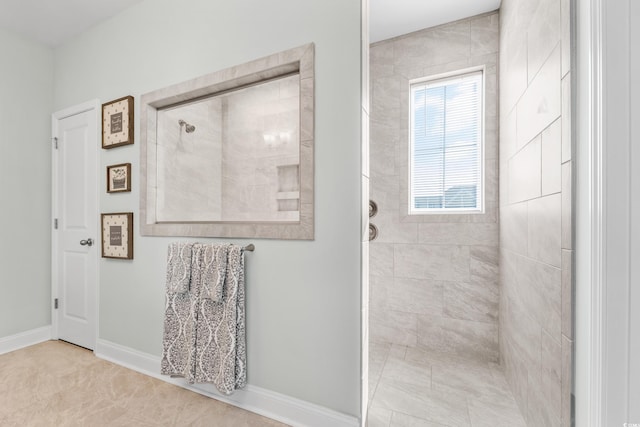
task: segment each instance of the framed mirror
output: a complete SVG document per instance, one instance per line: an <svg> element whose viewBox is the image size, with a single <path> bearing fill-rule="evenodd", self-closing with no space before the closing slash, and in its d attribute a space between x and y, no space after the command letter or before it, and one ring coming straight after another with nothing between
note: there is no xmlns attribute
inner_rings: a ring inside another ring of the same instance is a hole
<svg viewBox="0 0 640 427"><path fill-rule="evenodd" d="M142 235L159 236L239 237L312 240L314 236L313 200L314 166L314 44L308 44L146 94L141 97L141 186L140 227Z"/></svg>

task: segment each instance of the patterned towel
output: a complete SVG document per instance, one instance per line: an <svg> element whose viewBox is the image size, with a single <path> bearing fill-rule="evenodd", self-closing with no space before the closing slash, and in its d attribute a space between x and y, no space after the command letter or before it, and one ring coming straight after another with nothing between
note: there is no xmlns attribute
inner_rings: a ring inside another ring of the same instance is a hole
<svg viewBox="0 0 640 427"><path fill-rule="evenodd" d="M191 273L192 243L186 243L176 242L170 244L168 248L166 280L167 292L171 293L180 292L188 292Z"/></svg>
<svg viewBox="0 0 640 427"><path fill-rule="evenodd" d="M220 245L214 244L203 245L202 287L202 298L208 298L215 302L221 302L223 297L223 288L226 276L228 252L231 245L225 244Z"/></svg>
<svg viewBox="0 0 640 427"><path fill-rule="evenodd" d="M196 310L197 297L195 293L190 290L189 280L186 284L186 291L182 291L182 286L169 286L169 271L173 271L174 277L187 277L186 272L183 276L174 272L189 271L188 278L192 277L190 273L194 267L194 260L192 256L192 244L174 244L169 245L169 250L167 274L166 298L163 337L163 353L161 363L161 374L180 377L192 377L195 364ZM177 265L180 258L181 268L169 269L170 260L174 260L173 265ZM186 259L186 253L189 253L190 257ZM188 261L188 268L183 265Z"/></svg>
<svg viewBox="0 0 640 427"><path fill-rule="evenodd" d="M231 244L228 249L228 256L226 273L223 288L223 300L217 303L208 298L199 298L196 307L197 314L196 337L196 351L195 368L193 377L188 377L190 382L205 383L213 383L220 392L227 395L246 385L246 345L245 322L244 252L242 248ZM201 275L195 274L193 284L197 294L204 288ZM203 257L198 262L203 263ZM203 271L199 268L193 271Z"/></svg>

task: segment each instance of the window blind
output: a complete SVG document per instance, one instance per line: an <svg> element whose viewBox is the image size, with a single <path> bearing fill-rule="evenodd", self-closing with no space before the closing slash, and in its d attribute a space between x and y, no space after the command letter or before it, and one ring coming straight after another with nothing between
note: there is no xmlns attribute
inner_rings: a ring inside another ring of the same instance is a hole
<svg viewBox="0 0 640 427"><path fill-rule="evenodd" d="M410 214L450 211L482 211L482 154L483 80L482 71L436 80L411 84L411 132L410 155Z"/></svg>

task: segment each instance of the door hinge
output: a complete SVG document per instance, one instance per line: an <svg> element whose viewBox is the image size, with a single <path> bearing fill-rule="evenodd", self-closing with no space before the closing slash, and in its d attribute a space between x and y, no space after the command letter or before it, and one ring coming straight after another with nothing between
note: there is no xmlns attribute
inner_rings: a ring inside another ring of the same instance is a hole
<svg viewBox="0 0 640 427"><path fill-rule="evenodd" d="M54 229L56 229L57 231L58 227L58 220L56 217L54 220Z"/></svg>
<svg viewBox="0 0 640 427"><path fill-rule="evenodd" d="M53 137L52 139L54 144L54 148L57 149L58 149L58 139L57 137Z"/></svg>
<svg viewBox="0 0 640 427"><path fill-rule="evenodd" d="M58 298L55 298L54 301L54 309L58 309L59 305Z"/></svg>

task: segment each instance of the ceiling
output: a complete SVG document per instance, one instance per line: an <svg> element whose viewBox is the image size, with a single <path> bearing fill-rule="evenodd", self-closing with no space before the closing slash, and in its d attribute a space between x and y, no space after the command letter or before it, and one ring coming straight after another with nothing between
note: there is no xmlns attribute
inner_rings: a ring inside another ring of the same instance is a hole
<svg viewBox="0 0 640 427"><path fill-rule="evenodd" d="M30 39L55 47L142 0L0 0L0 27L14 31ZM372 43L378 41L490 11L498 9L501 0L370 0L370 39Z"/></svg>
<svg viewBox="0 0 640 427"><path fill-rule="evenodd" d="M0 27L11 30L24 36L29 39L37 41L53 47L63 43L78 34L115 15L124 9L143 0L0 0Z"/></svg>
<svg viewBox="0 0 640 427"><path fill-rule="evenodd" d="M501 0L370 0L370 42L372 43L412 32L487 12L493 11L499 8Z"/></svg>

